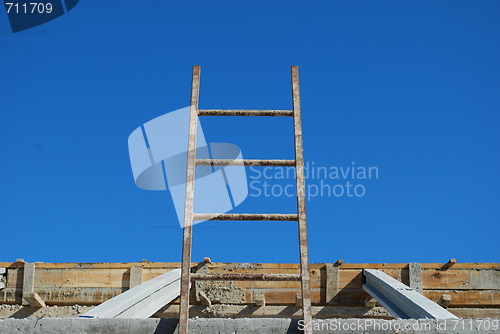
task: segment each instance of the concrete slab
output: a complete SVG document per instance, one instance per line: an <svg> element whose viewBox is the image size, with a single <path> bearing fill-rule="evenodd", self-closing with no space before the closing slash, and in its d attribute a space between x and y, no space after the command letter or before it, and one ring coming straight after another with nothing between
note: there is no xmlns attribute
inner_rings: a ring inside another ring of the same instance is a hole
<svg viewBox="0 0 500 334"><path fill-rule="evenodd" d="M110 299L81 315L82 318L121 318L125 319L136 318L141 318L146 319L180 295L180 285L181 269L175 269L149 280Z"/></svg>
<svg viewBox="0 0 500 334"><path fill-rule="evenodd" d="M101 334L129 334L131 325L131 319L117 319L113 318L101 319L96 318L94 319L86 319L72 319L71 324L71 329L66 333L79 334L88 334L92 333ZM42 334L51 334L53 333L47 332ZM41 334L43 333L35 333L37 334Z"/></svg>
<svg viewBox="0 0 500 334"><path fill-rule="evenodd" d="M500 319L450 319L433 320L429 319L413 320L351 319L325 319L313 321L314 334L338 333L343 334L353 334L357 333L370 334L392 334L396 333L415 334L435 333L446 334L470 334L474 333L487 334L499 333L500 327ZM179 319L101 319L67 319L49 318L41 319L31 318L29 319L8 319L0 320L0 334L58 334L62 333L72 334L175 334ZM301 321L295 319L261 318L224 319L218 318L189 319L190 334L233 334L237 333L252 334L299 334L302 325Z"/></svg>
<svg viewBox="0 0 500 334"><path fill-rule="evenodd" d="M33 324L33 333L40 334L48 333L55 334L67 334L69 329L71 329L71 323L72 319L68 318L58 319L58 322L50 321L53 319L47 319L41 318L43 319L36 319L32 322ZM0 333L4 333L1 330Z"/></svg>

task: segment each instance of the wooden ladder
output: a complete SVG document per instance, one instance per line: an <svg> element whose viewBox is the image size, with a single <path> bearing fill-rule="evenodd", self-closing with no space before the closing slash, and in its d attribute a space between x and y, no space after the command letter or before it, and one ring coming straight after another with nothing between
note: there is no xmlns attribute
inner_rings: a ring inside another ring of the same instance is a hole
<svg viewBox="0 0 500 334"><path fill-rule="evenodd" d="M190 280L290 280L301 281L302 309L306 334L312 333L312 323L310 289L310 276L308 256L308 244L306 222L305 186L300 97L298 66L291 66L292 82L293 110L198 110L200 74L200 66L193 66L189 129L185 206L183 232L183 244L180 301L179 334L188 334L189 300ZM191 274L192 226L194 220L233 220L266 221L294 221L298 222L300 258L300 274L244 274L240 275L230 274ZM193 213L195 172L196 166L292 166L296 168L297 202L298 214L261 214ZM196 140L198 116L288 116L294 118L294 134L295 160L217 159L196 159Z"/></svg>

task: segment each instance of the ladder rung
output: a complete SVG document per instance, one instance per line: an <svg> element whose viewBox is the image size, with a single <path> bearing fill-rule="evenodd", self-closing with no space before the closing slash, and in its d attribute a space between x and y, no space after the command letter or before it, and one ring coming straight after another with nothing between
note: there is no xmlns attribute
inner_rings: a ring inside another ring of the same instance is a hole
<svg viewBox="0 0 500 334"><path fill-rule="evenodd" d="M193 213L193 220L201 220L203 221L208 220L231 221L298 221L298 214L247 214L235 213L231 214L225 213Z"/></svg>
<svg viewBox="0 0 500 334"><path fill-rule="evenodd" d="M277 160L255 159L196 159L196 166L295 166L295 160Z"/></svg>
<svg viewBox="0 0 500 334"><path fill-rule="evenodd" d="M211 110L198 110L198 115L201 116L293 116L294 110L241 110L237 109L231 110L209 109Z"/></svg>
<svg viewBox="0 0 500 334"><path fill-rule="evenodd" d="M300 281L301 277L300 274L258 274L254 273L232 274L203 274L193 273L191 275L191 279L196 280L251 280L274 281Z"/></svg>

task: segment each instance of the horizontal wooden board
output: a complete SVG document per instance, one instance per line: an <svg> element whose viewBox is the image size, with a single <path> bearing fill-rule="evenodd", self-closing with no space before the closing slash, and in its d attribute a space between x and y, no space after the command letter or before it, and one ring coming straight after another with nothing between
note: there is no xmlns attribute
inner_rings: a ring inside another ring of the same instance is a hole
<svg viewBox="0 0 500 334"><path fill-rule="evenodd" d="M474 307L482 306L492 307L496 307L500 306L500 290L424 290L423 293L424 296L438 303L439 303L440 299L443 294L447 294L451 296L451 300L450 307L465 307L469 306Z"/></svg>
<svg viewBox="0 0 500 334"><path fill-rule="evenodd" d="M492 269L472 270L456 269L438 270L428 269L426 270L422 270L422 284L424 289L455 289L468 290L475 289L479 290L486 289L500 289L500 269Z"/></svg>
<svg viewBox="0 0 500 334"><path fill-rule="evenodd" d="M180 266L180 263L162 263L137 262L133 263L36 263L35 276L35 290L47 303L55 305L96 305L129 288L130 282L130 267L135 266L143 266L142 275L143 282L151 279ZM437 302L443 294L450 294L452 298L451 306L467 306L500 307L499 293L500 289L500 266L496 264L456 264L443 268L443 264L422 264L422 278L424 293ZM409 275L408 264L345 264L339 265L338 284L338 296L334 301L342 305L363 306L368 296L362 289L363 280L362 273L363 268L376 268L409 285ZM225 298L234 304L254 304L256 295L264 295L268 305L295 305L295 295L300 291L300 282L294 281L231 281L230 297ZM295 274L300 273L298 264L253 263L192 263L194 271L202 264L211 273L239 274L244 273ZM23 280L23 262L9 263L3 262L0 267L7 267L7 287L1 290L0 303L20 304ZM325 264L312 264L311 271L312 302L316 305L326 304L327 273ZM206 281L214 289L218 286L222 286L229 281Z"/></svg>
<svg viewBox="0 0 500 334"><path fill-rule="evenodd" d="M133 266L139 265L145 268L180 268L182 263L176 262L140 262L118 263L52 263L36 262L37 268L58 269L128 269ZM444 269L448 268L459 269L500 269L500 263L456 263L452 265L445 263L421 263L422 269ZM408 268L408 263L343 263L340 269L399 269ZM299 268L299 264L295 263L249 263L252 265L263 269L268 268ZM23 262L0 262L0 267L11 268L16 268L23 267ZM231 265L241 265L241 263L226 263L214 262L213 266L222 268L226 268ZM319 269L324 268L325 263L313 263L309 265L313 269ZM200 263L192 261L191 266L195 267Z"/></svg>
<svg viewBox="0 0 500 334"><path fill-rule="evenodd" d="M73 288L59 287L61 288L41 289L34 289L48 305L97 305L115 296L124 291L120 288ZM498 290L425 290L423 295L438 303L443 294L448 294L453 298L449 307L498 307L500 304L500 294ZM233 304L253 304L255 301L254 296L257 294L264 294L266 299L266 304L273 305L293 305L295 302L295 297L300 290L298 289L271 289L267 290L257 289L248 289L243 291L244 300L235 300ZM343 289L339 291L338 300L338 305L351 306L364 306L365 302L369 297L363 290L355 289ZM0 304L21 304L22 289L5 288L0 295ZM312 303L316 305L322 305L325 301L325 289L312 289Z"/></svg>

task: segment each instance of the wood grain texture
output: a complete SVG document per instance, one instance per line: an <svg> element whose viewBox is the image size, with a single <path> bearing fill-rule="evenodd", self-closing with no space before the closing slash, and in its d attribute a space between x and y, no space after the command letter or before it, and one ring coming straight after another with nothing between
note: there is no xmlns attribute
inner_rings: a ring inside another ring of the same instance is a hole
<svg viewBox="0 0 500 334"><path fill-rule="evenodd" d="M34 275L34 289L47 305L97 305L128 289L130 285L130 274L132 267L141 265L143 281L149 280L175 268L180 268L180 263L162 263L135 262L131 263L103 263L91 264L69 263L36 263ZM438 303L444 293L451 296L450 308L465 307L500 308L500 264L464 264L456 263L451 269L441 269L443 265L421 264L423 295ZM232 295L227 300L236 305L255 304L255 296L264 296L266 306L295 306L296 296L300 291L300 281L213 281L201 290L209 297L214 296L217 289L231 291ZM362 289L362 267L377 268L408 285L409 281L409 273L408 264L401 265L351 264L342 263L338 268L338 291L335 302L338 306L355 307L363 307L368 296ZM243 273L290 274L300 274L299 264L249 263L205 263L204 267L208 273L235 274ZM0 292L0 304L21 304L24 272L23 263L3 263L0 266L7 268L6 287ZM327 267L334 264L310 264L311 303L316 306L326 306L328 296ZM192 263L191 267L196 268L200 263ZM192 301L196 305L200 305L200 301ZM217 305L217 301L213 299L212 304ZM214 291L207 291L210 287Z"/></svg>

